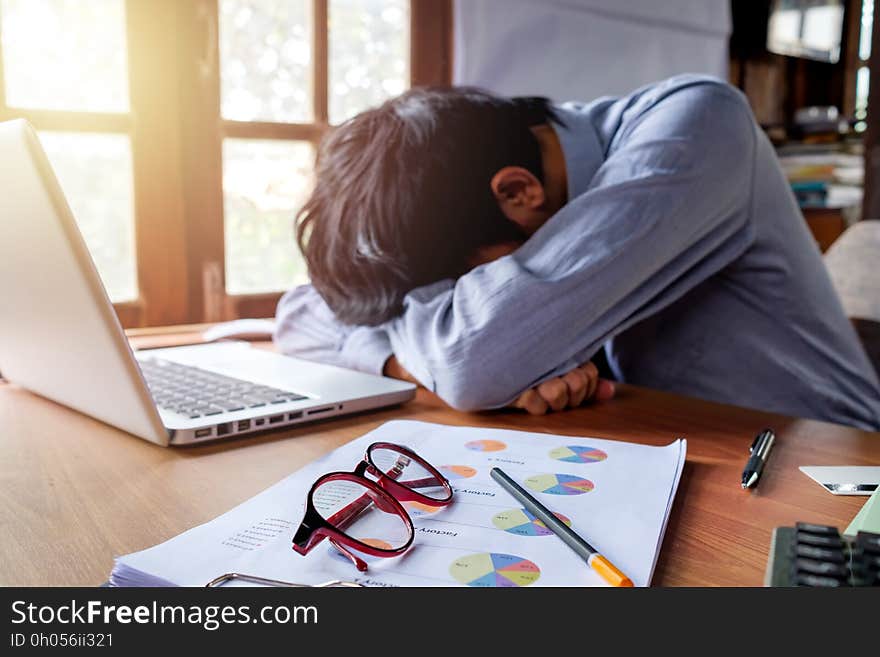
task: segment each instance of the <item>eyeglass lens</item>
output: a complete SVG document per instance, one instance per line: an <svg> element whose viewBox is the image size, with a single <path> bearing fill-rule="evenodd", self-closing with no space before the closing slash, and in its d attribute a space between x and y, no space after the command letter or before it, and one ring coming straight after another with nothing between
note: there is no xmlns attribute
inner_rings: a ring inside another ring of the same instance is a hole
<svg viewBox="0 0 880 657"><path fill-rule="evenodd" d="M431 499L444 500L450 498L450 491L419 460L392 448L384 447L373 447L369 452L369 459L372 465L401 484Z"/></svg>
<svg viewBox="0 0 880 657"><path fill-rule="evenodd" d="M373 490L362 484L349 480L335 480L318 484L313 493L313 503L316 510L325 520L348 536L376 548L391 550L402 548L409 541L411 532L409 523L390 505L390 496Z"/></svg>

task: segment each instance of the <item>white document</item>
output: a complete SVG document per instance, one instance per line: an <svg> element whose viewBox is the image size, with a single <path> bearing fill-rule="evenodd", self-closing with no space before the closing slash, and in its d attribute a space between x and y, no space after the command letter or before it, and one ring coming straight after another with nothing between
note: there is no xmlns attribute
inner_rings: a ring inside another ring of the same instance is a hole
<svg viewBox="0 0 880 657"><path fill-rule="evenodd" d="M876 466L800 466L800 470L834 495L870 495L877 489L880 482L880 467Z"/></svg>
<svg viewBox="0 0 880 657"><path fill-rule="evenodd" d="M336 579L372 586L604 586L604 581L542 524L536 521L488 475L491 468L498 466L523 485L554 512L563 515L582 536L640 586L649 586L685 460L687 442L679 439L662 448L624 442L502 430L448 426L408 421L394 421L326 455L213 521L197 527L153 548L118 558L110 579L111 586L173 585L202 586L222 574L234 572L310 585ZM302 518L307 493L318 476L331 471L351 471L364 456L367 446L379 440L407 446L447 475L454 490L453 504L433 513L407 502L416 532L412 547L402 556L390 559L362 555L369 567L363 574L325 539L304 558L291 549L291 539Z"/></svg>

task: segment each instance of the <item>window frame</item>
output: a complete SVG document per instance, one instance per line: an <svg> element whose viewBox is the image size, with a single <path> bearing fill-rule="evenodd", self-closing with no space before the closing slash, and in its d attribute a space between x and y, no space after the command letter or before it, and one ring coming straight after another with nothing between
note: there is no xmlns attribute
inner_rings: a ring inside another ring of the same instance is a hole
<svg viewBox="0 0 880 657"><path fill-rule="evenodd" d="M151 11L150 4L141 0L125 0L126 34L128 47L129 109L128 113L108 113L18 108L6 105L3 52L0 46L0 121L25 117L37 130L119 134L129 136L131 147L134 203L134 234L138 296L134 299L113 304L123 326L152 325L176 321L186 300L176 293L172 282L182 271L179 260L182 251L175 227L184 220L168 192L174 181L167 176L155 176L166 166L160 155L174 146L176 121L167 120L173 103L163 112L158 112L145 99L176 94L172 80L154 72L176 65L171 50L165 49L152 53L151 44L169 40L167 12ZM169 5L169 0L159 0L156 4ZM161 303L147 303L161 297ZM144 66L148 56L152 64ZM154 75L143 75L151 69ZM145 230L146 225L158 227Z"/></svg>
<svg viewBox="0 0 880 657"><path fill-rule="evenodd" d="M856 109L856 83L858 69L867 64L859 57L861 23L863 0L846 0L845 6L843 47L841 57L844 63L844 87L841 111L844 116L853 117Z"/></svg>
<svg viewBox="0 0 880 657"><path fill-rule="evenodd" d="M328 0L312 0L313 32L313 122L305 123L240 122L223 119L220 107L219 0L125 0L130 106L129 113L102 113L11 108L6 106L2 46L0 50L0 121L24 117L40 130L126 134L131 140L134 195L134 226L138 298L113 305L125 328L220 321L240 317L272 317L282 292L232 295L226 292L222 167L223 138L308 141L316 147L328 129ZM451 83L452 0L410 0L410 84L414 86Z"/></svg>

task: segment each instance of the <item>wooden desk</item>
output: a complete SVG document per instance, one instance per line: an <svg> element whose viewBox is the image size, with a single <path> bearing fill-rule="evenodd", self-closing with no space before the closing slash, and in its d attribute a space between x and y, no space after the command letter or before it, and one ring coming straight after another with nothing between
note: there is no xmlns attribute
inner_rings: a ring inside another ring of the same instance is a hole
<svg viewBox="0 0 880 657"><path fill-rule="evenodd" d="M400 407L248 438L184 448L160 448L5 383L0 388L0 585L96 585L106 580L116 556L146 548L221 514L324 453L395 418L601 437L661 445L680 435L689 439L687 460L653 581L654 585L762 585L772 528L802 520L845 527L866 498L832 496L798 471L798 465L880 464L880 435L814 421L794 419L622 385L615 401L564 413L535 418L512 410L470 415L451 411L428 392L420 391L415 401ZM779 438L758 488L750 493L740 489L740 476L753 435L766 426L776 429Z"/></svg>
<svg viewBox="0 0 880 657"><path fill-rule="evenodd" d="M849 225L844 215L846 208L802 208L803 215L813 236L822 252L826 252Z"/></svg>

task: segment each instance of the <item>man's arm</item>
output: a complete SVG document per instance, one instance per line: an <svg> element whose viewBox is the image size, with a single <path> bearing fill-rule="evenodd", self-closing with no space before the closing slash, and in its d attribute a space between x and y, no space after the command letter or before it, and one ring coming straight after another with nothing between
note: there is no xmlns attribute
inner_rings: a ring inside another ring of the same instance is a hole
<svg viewBox="0 0 880 657"><path fill-rule="evenodd" d="M287 292L281 299L277 308L274 340L280 351L289 355L374 374L382 374L386 362L392 354L387 332L381 328L345 325L338 320L323 299L311 285L302 285Z"/></svg>
<svg viewBox="0 0 880 657"><path fill-rule="evenodd" d="M456 281L446 281L413 291L405 300L405 314L387 324L391 347L403 367L452 406L464 410L505 406L523 390L587 362L606 340L666 306L733 261L751 244L754 230L749 220L756 131L748 105L739 93L725 85L704 82L673 93L638 116L625 118L612 146L613 153L596 174L588 191L568 204L515 253L473 270Z"/></svg>
<svg viewBox="0 0 880 657"><path fill-rule="evenodd" d="M379 328L347 326L339 322L320 296L311 286L305 285L293 289L283 296L278 306L275 342L283 353L303 358L387 376L419 384L417 380L403 368L391 353L387 333ZM613 385L606 381L599 381L597 370L590 362L523 392L511 405L538 416L552 410L577 407L585 401L610 399L614 393Z"/></svg>
<svg viewBox="0 0 880 657"><path fill-rule="evenodd" d="M599 378L598 368L589 362L561 375L547 380L534 387L527 389L507 406L524 410L533 415L543 415L550 411L560 411L569 408L575 408L588 401L606 401L614 397L616 391L613 383ZM392 355L386 362L383 372L386 376L408 381L418 385L419 381L400 365L396 357Z"/></svg>

